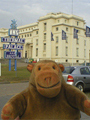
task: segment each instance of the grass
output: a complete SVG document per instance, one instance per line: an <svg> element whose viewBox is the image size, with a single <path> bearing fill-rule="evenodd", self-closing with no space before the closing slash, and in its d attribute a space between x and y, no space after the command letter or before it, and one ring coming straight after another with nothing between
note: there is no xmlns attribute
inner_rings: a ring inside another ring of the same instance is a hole
<svg viewBox="0 0 90 120"><path fill-rule="evenodd" d="M17 71L14 70L14 67L11 67L11 71L9 71L8 65L2 64L1 67L1 71L0 82L4 82L5 81L9 82L13 82L17 81L15 82L20 81L26 81L24 80L28 81L30 76L30 72L28 71L27 71L26 67L17 67Z"/></svg>

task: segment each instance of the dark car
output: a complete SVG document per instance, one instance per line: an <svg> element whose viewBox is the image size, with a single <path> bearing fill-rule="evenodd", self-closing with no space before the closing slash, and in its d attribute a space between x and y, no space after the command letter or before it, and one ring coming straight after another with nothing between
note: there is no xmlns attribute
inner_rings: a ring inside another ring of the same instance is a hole
<svg viewBox="0 0 90 120"><path fill-rule="evenodd" d="M88 66L73 66L69 67L65 67L65 70L63 72L63 76L67 84L73 85L80 89L81 91L85 91L86 89L90 89L90 71Z"/></svg>

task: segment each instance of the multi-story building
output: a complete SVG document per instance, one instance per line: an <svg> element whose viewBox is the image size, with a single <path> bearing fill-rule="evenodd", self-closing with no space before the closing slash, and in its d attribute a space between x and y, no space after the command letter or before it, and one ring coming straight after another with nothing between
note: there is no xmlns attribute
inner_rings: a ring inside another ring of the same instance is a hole
<svg viewBox="0 0 90 120"><path fill-rule="evenodd" d="M41 17L40 17L36 23L26 25L18 27L19 31L19 38L25 38L25 41L24 48L22 51L22 57L25 58L34 58L34 60L41 59L39 60L46 59L51 59L58 62L62 62L77 63L82 63L85 61L89 62L90 56L90 47L89 49L90 42L90 38L85 36L86 29L85 24L85 20L81 17L73 15L71 15L63 13L50 13L45 16ZM0 28L0 37L8 37L8 29L6 29L2 28L1 30ZM4 52L3 47L2 49L3 43L0 42L0 58L3 58L4 56ZM78 30L78 39L74 39L73 35L74 31L74 28ZM66 40L62 40L62 31L63 29L66 33ZM54 41L51 41L51 31L53 34Z"/></svg>

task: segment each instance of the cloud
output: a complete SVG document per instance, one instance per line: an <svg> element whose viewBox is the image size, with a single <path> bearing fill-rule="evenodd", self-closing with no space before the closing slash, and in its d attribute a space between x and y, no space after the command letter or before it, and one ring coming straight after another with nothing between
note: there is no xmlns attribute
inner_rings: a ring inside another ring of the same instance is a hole
<svg viewBox="0 0 90 120"><path fill-rule="evenodd" d="M13 19L17 20L17 25L19 26L27 24L33 23L38 21L39 17L46 15L47 13L54 12L54 13L59 12L63 12L68 14L72 14L72 7L73 5L73 14L77 15L78 16L83 17L84 21L85 19L87 23L90 27L90 13L89 15L90 4L89 0L73 0L73 4L72 4L72 0L0 0L0 28L2 27L9 28L10 24L11 24L11 20Z"/></svg>
<svg viewBox="0 0 90 120"><path fill-rule="evenodd" d="M12 18L12 14L10 12L6 11L4 11L0 9L0 25L4 28L8 28L9 26L8 22L9 24Z"/></svg>

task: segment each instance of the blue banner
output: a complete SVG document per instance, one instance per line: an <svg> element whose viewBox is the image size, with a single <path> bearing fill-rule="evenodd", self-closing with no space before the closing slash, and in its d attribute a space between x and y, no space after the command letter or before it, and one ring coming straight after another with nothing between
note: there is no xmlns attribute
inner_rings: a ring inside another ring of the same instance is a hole
<svg viewBox="0 0 90 120"><path fill-rule="evenodd" d="M51 41L54 41L53 34L51 31Z"/></svg>
<svg viewBox="0 0 90 120"><path fill-rule="evenodd" d="M20 43L24 44L25 43L25 39L19 38L7 38L1 37L1 42L12 43Z"/></svg>
<svg viewBox="0 0 90 120"><path fill-rule="evenodd" d="M86 37L90 37L90 27L86 26Z"/></svg>
<svg viewBox="0 0 90 120"><path fill-rule="evenodd" d="M78 39L78 33L77 35L78 31L78 30L74 28L74 38Z"/></svg>
<svg viewBox="0 0 90 120"><path fill-rule="evenodd" d="M21 52L18 52L17 55L15 51L4 51L4 58L7 59L21 59Z"/></svg>
<svg viewBox="0 0 90 120"><path fill-rule="evenodd" d="M66 33L63 29L62 32L62 40L66 40Z"/></svg>
<svg viewBox="0 0 90 120"><path fill-rule="evenodd" d="M3 44L3 49L10 49L19 50L23 50L23 46L21 45L19 45L15 44L17 45L11 44Z"/></svg>

